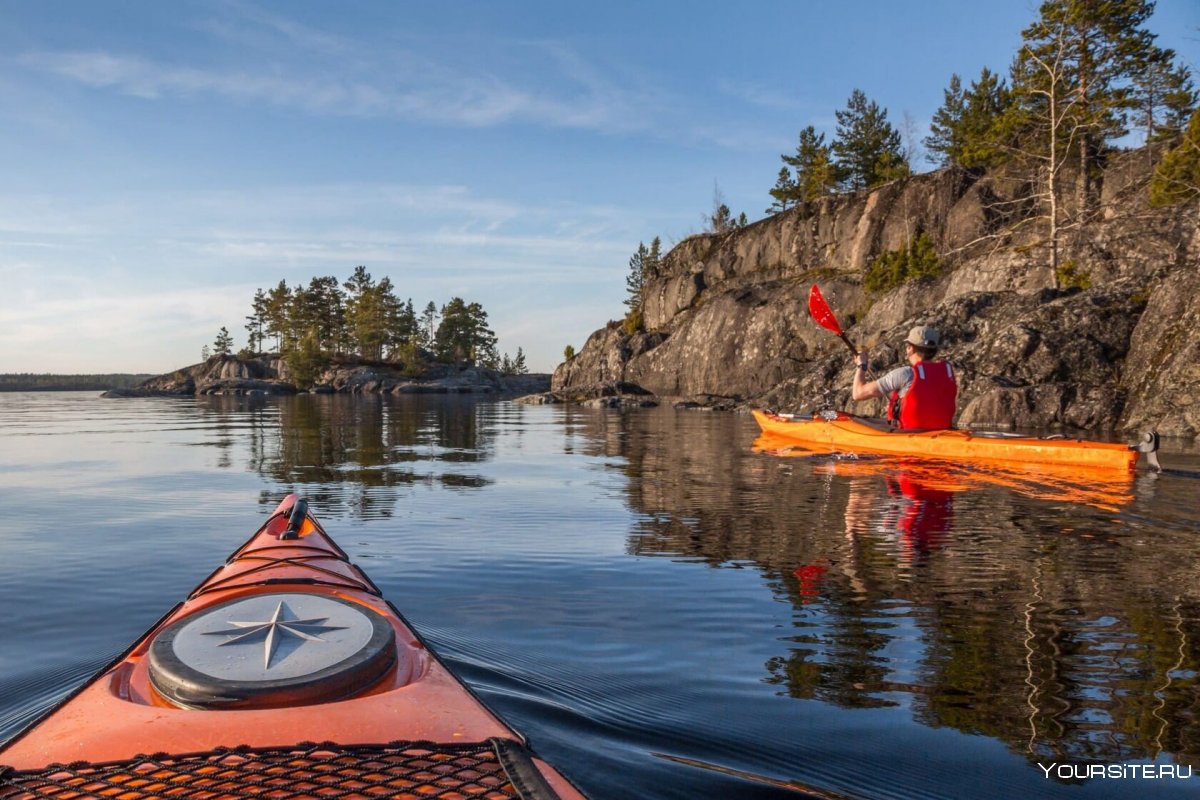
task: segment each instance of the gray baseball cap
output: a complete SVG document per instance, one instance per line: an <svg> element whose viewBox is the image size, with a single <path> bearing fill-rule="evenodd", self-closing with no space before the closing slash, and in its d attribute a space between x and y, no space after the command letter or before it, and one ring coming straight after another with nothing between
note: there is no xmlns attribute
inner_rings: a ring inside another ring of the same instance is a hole
<svg viewBox="0 0 1200 800"><path fill-rule="evenodd" d="M905 341L918 347L937 348L940 344L940 337L938 333L934 328L927 326L916 326L911 329Z"/></svg>

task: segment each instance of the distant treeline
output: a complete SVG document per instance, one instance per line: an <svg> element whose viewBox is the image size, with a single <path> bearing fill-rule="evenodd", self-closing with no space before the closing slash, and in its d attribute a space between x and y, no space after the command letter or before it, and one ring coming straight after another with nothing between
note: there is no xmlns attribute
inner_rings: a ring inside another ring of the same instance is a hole
<svg viewBox="0 0 1200 800"><path fill-rule="evenodd" d="M20 373L0 374L0 391L79 391L129 388L153 376L147 374L75 374L71 375Z"/></svg>

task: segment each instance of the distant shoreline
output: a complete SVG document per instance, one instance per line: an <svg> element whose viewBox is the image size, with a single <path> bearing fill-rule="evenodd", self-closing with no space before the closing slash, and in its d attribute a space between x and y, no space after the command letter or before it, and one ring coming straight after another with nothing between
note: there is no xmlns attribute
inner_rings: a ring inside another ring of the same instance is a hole
<svg viewBox="0 0 1200 800"><path fill-rule="evenodd" d="M61 374L9 373L0 375L0 392L61 391L104 391L114 389L130 388L150 378L153 374L108 373L102 374Z"/></svg>

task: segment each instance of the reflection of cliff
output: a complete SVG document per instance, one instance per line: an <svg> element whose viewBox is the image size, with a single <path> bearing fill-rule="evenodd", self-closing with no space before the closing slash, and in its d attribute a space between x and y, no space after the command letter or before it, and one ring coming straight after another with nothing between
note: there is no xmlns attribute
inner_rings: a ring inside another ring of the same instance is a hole
<svg viewBox="0 0 1200 800"><path fill-rule="evenodd" d="M1195 573L1194 522L1177 530L1146 529L1134 509L1113 520L1115 508L1028 496L1003 485L973 485L965 492L922 481L922 473L896 461L883 468L845 470L827 459L783 458L750 450L751 424L745 418L653 412L582 417L588 444L600 454L622 457L630 507L643 516L629 537L632 553L759 568L772 590L796 609L783 653L767 662L767 679L789 694L854 707L906 705L921 723L991 736L1034 758L1112 761L1170 755L1179 760L1195 760L1200 751L1200 592Z"/></svg>
<svg viewBox="0 0 1200 800"><path fill-rule="evenodd" d="M454 402L445 399L319 396L282 398L257 408L258 417L278 413L278 424L254 424L250 441L250 469L289 488L303 486L305 494L315 502L351 507L363 516L389 516L402 487L425 483L460 489L479 488L490 484L492 480L470 470L469 465L491 459L492 435L487 426L479 424L479 405L469 401ZM246 400L229 398L211 400L218 414L227 407L246 409Z"/></svg>

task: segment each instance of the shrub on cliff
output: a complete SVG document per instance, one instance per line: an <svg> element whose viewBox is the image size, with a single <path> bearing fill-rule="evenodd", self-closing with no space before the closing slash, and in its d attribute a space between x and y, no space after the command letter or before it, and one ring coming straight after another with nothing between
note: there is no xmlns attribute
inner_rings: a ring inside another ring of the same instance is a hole
<svg viewBox="0 0 1200 800"><path fill-rule="evenodd" d="M871 262L865 274L864 285L867 290L876 294L885 292L918 278L934 277L940 274L942 265L932 242L928 236L922 232L910 240L908 247L882 253Z"/></svg>
<svg viewBox="0 0 1200 800"><path fill-rule="evenodd" d="M1075 259L1067 259L1059 264L1056 274L1058 287L1068 289L1072 288L1089 289L1092 285L1091 276L1089 272L1078 267Z"/></svg>
<svg viewBox="0 0 1200 800"><path fill-rule="evenodd" d="M430 366L425 358L426 354L416 341L410 341L398 346L392 356L400 362L400 368L403 374L410 377L417 377L423 374Z"/></svg>
<svg viewBox="0 0 1200 800"><path fill-rule="evenodd" d="M622 329L626 335L631 336L643 330L644 330L644 321L642 313L639 308L633 308L626 316L621 325Z"/></svg>

